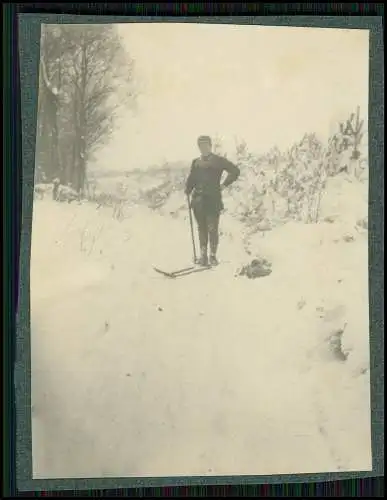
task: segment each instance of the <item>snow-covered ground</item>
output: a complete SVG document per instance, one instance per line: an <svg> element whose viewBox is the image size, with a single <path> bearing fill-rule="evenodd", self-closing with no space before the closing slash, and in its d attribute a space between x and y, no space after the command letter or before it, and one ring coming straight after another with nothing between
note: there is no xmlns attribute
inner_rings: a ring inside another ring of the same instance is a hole
<svg viewBox="0 0 387 500"><path fill-rule="evenodd" d="M92 204L63 204L44 199L35 201L32 238L31 289L33 462L34 478L185 475L276 474L360 470L371 470L369 350L368 339L368 234L355 221L368 213L359 193L353 185L344 192L345 203L360 210L359 214L330 202L328 194L321 208L331 221L318 224L291 223L244 239L242 226L226 214L222 219L221 264L217 269L170 281L152 270L153 265L173 270L190 264L192 253L187 213L183 210L172 218L166 206L160 213L141 207L129 207L122 222L113 219L109 208L97 210ZM235 274L240 265L248 263L254 256L264 256L272 262L272 274L253 280ZM170 203L185 203L178 195Z"/></svg>

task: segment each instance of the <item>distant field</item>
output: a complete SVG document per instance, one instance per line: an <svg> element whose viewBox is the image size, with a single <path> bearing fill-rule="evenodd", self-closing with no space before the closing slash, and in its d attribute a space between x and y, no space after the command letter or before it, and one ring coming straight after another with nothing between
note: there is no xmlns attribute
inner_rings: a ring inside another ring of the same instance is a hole
<svg viewBox="0 0 387 500"><path fill-rule="evenodd" d="M135 179L147 177L154 175L158 177L163 176L170 173L185 172L189 169L189 164L184 162L176 162L174 163L169 163L163 166L153 165L145 169L141 168L126 170L128 171L110 169L102 170L95 170L91 169L91 177L96 179L107 178L118 178L123 177L127 179L130 178Z"/></svg>
<svg viewBox="0 0 387 500"><path fill-rule="evenodd" d="M146 169L137 169L124 172L115 170L94 172L90 175L90 179L96 182L98 190L106 192L115 192L118 184L123 184L127 186L129 195L144 191L149 191L165 184L177 186L180 186L188 174L189 166L182 164L157 167L153 166Z"/></svg>

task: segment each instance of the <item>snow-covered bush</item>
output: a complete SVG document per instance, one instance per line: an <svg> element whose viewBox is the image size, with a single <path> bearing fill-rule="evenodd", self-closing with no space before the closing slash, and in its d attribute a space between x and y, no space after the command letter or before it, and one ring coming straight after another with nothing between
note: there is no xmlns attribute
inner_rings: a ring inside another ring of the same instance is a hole
<svg viewBox="0 0 387 500"><path fill-rule="evenodd" d="M46 194L50 193L52 190L52 184L43 183L39 183L34 185L34 195L35 199L42 199L44 198Z"/></svg>
<svg viewBox="0 0 387 500"><path fill-rule="evenodd" d="M241 170L240 179L230 191L227 202L229 212L252 227L259 225L263 221L269 221L275 225L292 220L296 220L308 223L319 221L321 217L320 210L321 201L325 192L328 178L344 172L356 180L362 181L367 178L368 166L367 155L363 155L360 148L363 135L362 129L363 123L357 110L344 124L340 124L339 131L324 145L314 133L304 135L300 142L294 144L287 152L283 153L275 146L265 155L258 156L250 152L245 141L239 142L236 147L237 163Z"/></svg>
<svg viewBox="0 0 387 500"><path fill-rule="evenodd" d="M68 186L59 186L57 191L56 200L60 202L66 202L70 203L72 202L80 199L79 195L72 187Z"/></svg>

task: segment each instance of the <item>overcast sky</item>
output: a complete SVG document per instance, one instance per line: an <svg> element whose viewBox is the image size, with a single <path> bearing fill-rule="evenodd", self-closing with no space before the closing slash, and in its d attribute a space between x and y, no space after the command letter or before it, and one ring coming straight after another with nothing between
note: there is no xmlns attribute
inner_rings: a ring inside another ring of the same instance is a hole
<svg viewBox="0 0 387 500"><path fill-rule="evenodd" d="M119 29L127 49L135 60L139 86L142 93L136 117L128 114L111 142L99 155L98 165L113 169L142 167L163 161L188 160L197 155L196 139L199 134L218 135L223 137L226 150L231 153L235 143L235 137L244 138L252 150L263 153L275 145L285 149L305 133L315 131L323 138L329 137L339 119L343 119L360 104L364 114L368 114L368 31L303 28L156 23L152 24L119 24Z"/></svg>

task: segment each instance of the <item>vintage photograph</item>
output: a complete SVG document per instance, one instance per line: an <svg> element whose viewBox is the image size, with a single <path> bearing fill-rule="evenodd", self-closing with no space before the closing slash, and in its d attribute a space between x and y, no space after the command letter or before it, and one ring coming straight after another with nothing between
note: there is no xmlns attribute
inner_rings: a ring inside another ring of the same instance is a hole
<svg viewBox="0 0 387 500"><path fill-rule="evenodd" d="M31 257L31 398L33 479L294 474L372 470L371 435L368 276L368 144L369 34L368 30L158 22L107 24L41 24L41 34Z"/></svg>

